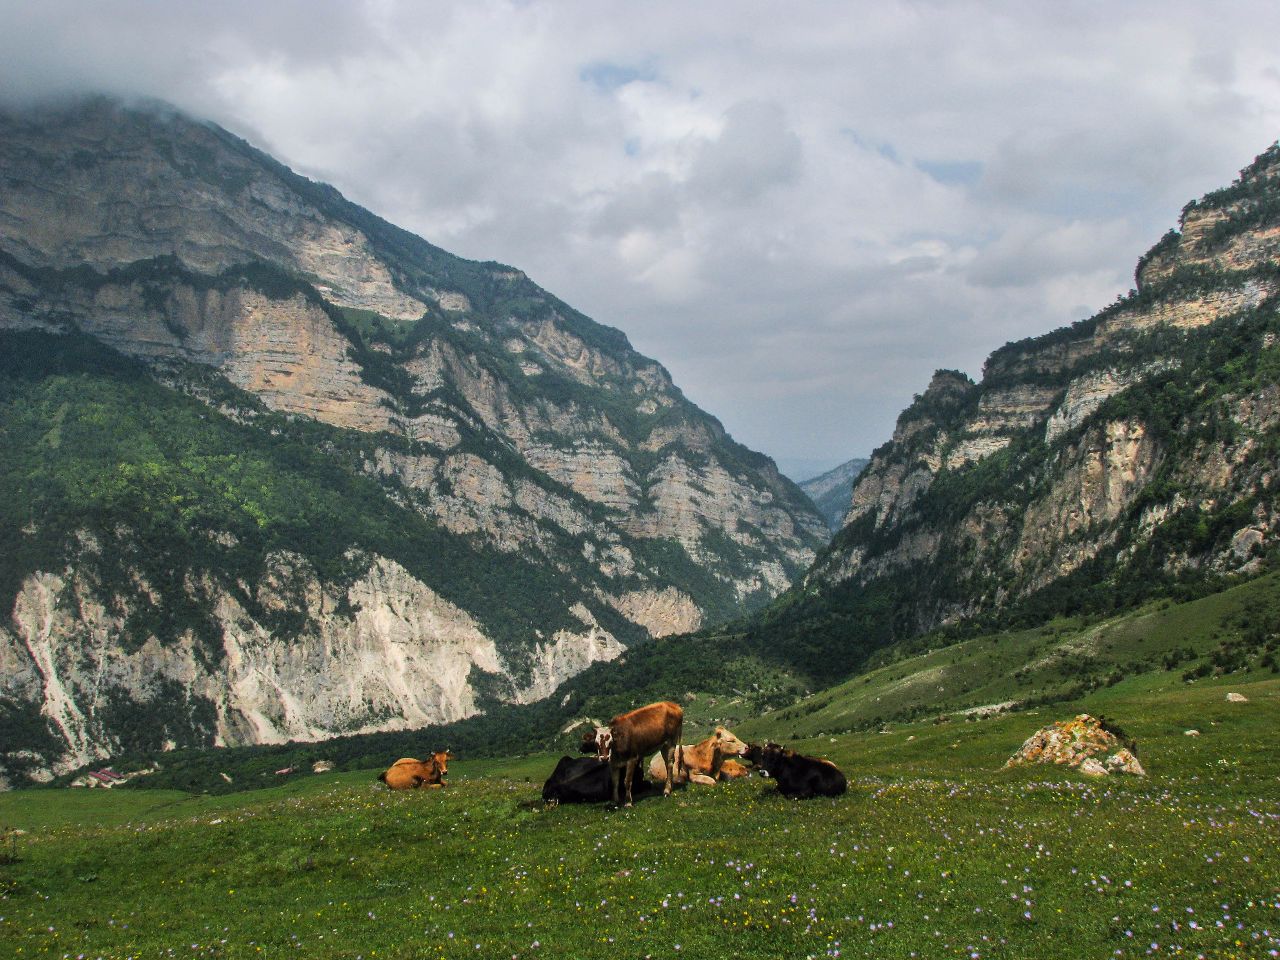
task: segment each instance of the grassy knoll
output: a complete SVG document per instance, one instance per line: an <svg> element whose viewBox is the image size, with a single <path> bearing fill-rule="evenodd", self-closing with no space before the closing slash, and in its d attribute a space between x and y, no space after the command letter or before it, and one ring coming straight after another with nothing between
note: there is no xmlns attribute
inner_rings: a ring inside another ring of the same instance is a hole
<svg viewBox="0 0 1280 960"><path fill-rule="evenodd" d="M979 721L896 725L887 733L858 732L808 739L803 746L838 760L852 776L847 797L811 802L787 802L756 779L644 802L625 812L578 806L544 809L537 796L552 756L455 764L454 782L445 791L391 794L366 771L303 778L283 786L213 798L166 791L20 791L0 797L0 823L23 827L18 863L0 866L0 951L18 957L306 956L311 957L1001 957L1274 956L1280 942L1280 680L1235 677L1187 683L1159 672L1114 684L1075 704ZM1083 708L1117 717L1138 739L1149 779L1092 781L1058 770L999 772L1000 763L1037 725ZM1246 693L1249 703L1227 703L1228 689Z"/></svg>

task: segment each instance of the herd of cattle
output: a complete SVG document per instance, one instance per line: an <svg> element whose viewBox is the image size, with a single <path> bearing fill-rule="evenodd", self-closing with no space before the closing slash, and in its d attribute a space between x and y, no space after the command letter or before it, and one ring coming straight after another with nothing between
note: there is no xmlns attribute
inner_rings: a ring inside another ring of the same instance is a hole
<svg viewBox="0 0 1280 960"><path fill-rule="evenodd" d="M803 756L772 742L762 745L745 743L721 726L710 737L692 746L682 745L683 709L673 702L658 702L614 717L607 726L592 728L583 735L582 753L594 756L562 757L542 790L544 802L578 803L611 801L620 806L630 806L634 799L657 794L669 795L675 785L690 783L708 785L749 775L750 769L740 761L749 761L760 775L774 778L781 794L794 799L844 794L848 786L845 776L831 761ZM393 789L442 788L451 754L442 750L424 761L405 757L397 762L378 778ZM655 750L647 768L649 778L635 776L642 762Z"/></svg>

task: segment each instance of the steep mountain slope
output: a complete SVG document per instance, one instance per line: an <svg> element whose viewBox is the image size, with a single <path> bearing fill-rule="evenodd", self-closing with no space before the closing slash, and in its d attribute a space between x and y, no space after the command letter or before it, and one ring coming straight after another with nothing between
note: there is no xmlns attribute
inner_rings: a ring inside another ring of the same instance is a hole
<svg viewBox="0 0 1280 960"><path fill-rule="evenodd" d="M827 534L809 502L767 459L734 443L718 422L686 401L660 365L634 352L623 334L585 318L508 266L459 260L297 175L223 130L154 105L135 109L100 100L0 117L0 398L4 446L0 658L7 770L42 771L129 746L313 739L342 731L393 729L468 716L492 702L536 700L592 661L612 658L634 641L692 629L768 601L808 565Z"/></svg>
<svg viewBox="0 0 1280 960"><path fill-rule="evenodd" d="M664 689L738 694L760 706L793 700L796 690L823 688L867 667L881 651L929 635L937 646L985 631L1040 625L1060 615L1115 613L1159 595L1186 599L1271 569L1277 546L1280 414L1280 147L1272 147L1244 170L1236 183L1187 205L1178 231L1170 231L1138 264L1135 289L1084 322L996 350L977 384L962 373L942 370L899 418L893 438L877 450L852 491L846 524L800 582L758 613L693 637L630 652L625 664L597 667L570 685L569 690L612 689L611 677L625 674L638 696Z"/></svg>
<svg viewBox="0 0 1280 960"><path fill-rule="evenodd" d="M865 458L854 458L818 476L800 483L800 488L810 499L826 519L831 530L837 531L843 526L844 518L848 511L853 485L870 461Z"/></svg>
<svg viewBox="0 0 1280 960"><path fill-rule="evenodd" d="M1154 593L1262 571L1275 550L1280 524L1277 465L1280 431L1280 147L1271 147L1231 185L1186 206L1178 231L1170 231L1138 264L1135 289L1090 319L1047 335L1007 345L990 356L979 384L956 372L942 370L899 419L893 438L877 450L854 488L846 524L803 581L749 627L759 649L821 679L845 676L877 648L951 623L1033 623L1057 613L1120 609Z"/></svg>

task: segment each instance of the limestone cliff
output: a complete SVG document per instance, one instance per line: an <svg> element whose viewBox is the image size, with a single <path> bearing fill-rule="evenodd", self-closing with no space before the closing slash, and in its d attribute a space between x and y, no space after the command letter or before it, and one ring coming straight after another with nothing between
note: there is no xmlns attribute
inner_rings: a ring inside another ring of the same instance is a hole
<svg viewBox="0 0 1280 960"><path fill-rule="evenodd" d="M170 391L153 400L199 433L198 418L252 452L282 449L323 451L341 474L315 495L334 511L378 513L348 535L361 561L344 561L331 543L324 562L308 554L307 522L331 532L343 525L317 515L285 527L257 499L271 480L218 474L242 461L169 448L163 422L148 423L136 445L93 461L98 487L62 483L68 472L90 470L47 441L63 423L23 417L25 474L8 474L6 526L4 657L23 678L0 691L33 770L99 754L122 742L109 717L152 702L155 682L187 704L173 719L176 743L255 742L452 719L482 709L486 697L518 701L544 696L567 676L637 640L691 629L767 602L805 569L827 537L821 517L769 460L736 444L717 421L687 402L661 365L635 352L623 334L585 318L508 266L461 260L351 204L332 189L299 176L225 131L164 108L96 100L0 116L0 323L10 353L36 352L40 362L9 358L8 410L23 411L61 375L89 377L114 417L129 419L106 383L140 389L116 350ZM225 543L244 568L268 579L283 555L315 581L291 592L284 608L215 558L187 570L192 544ZM187 611L124 654L111 641L114 619L139 624L151 608ZM91 437L92 411L68 388L44 412ZM88 692L106 672L120 677L112 714L95 712ZM137 568L76 546L87 535L139 554ZM43 507L18 502L40 470L60 499ZM164 536L149 524L163 483L184 488L186 501L163 500ZM411 526L457 560L444 564L401 536ZM260 468L284 470L305 454L270 454ZM225 525L191 529L200 511L220 513ZM341 506L359 485L360 508ZM179 569L150 569L163 554ZM181 397L207 406L193 415Z"/></svg>
<svg viewBox="0 0 1280 960"><path fill-rule="evenodd" d="M1280 151L1274 146L1247 168L1236 183L1187 206L1177 231L1171 231L1139 262L1134 289L1094 317L1050 334L1005 346L991 355L977 384L961 373L942 370L899 418L892 439L876 451L852 491L843 528L763 631L773 649L797 651L806 668L822 675L853 669L878 646L972 617L1033 616L1122 605L1178 584L1259 571L1280 537L1276 452L1280 437Z"/></svg>

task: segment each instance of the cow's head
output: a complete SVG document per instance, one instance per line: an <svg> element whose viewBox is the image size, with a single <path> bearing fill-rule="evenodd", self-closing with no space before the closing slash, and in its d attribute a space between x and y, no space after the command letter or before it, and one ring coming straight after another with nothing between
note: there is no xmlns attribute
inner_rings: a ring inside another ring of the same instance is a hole
<svg viewBox="0 0 1280 960"><path fill-rule="evenodd" d="M613 737L612 730L608 727L598 727L594 729L593 743L595 751L599 759L604 760L609 760Z"/></svg>
<svg viewBox="0 0 1280 960"><path fill-rule="evenodd" d="M775 776L778 768L786 758L794 756L794 751L784 748L778 744L769 741L762 747L752 747L759 750L759 758L752 761L756 764L759 773L763 776Z"/></svg>
<svg viewBox="0 0 1280 960"><path fill-rule="evenodd" d="M436 776L442 780L447 773L447 763L452 757L451 751L447 750L436 752L432 755L431 761L434 765L436 769Z"/></svg>
<svg viewBox="0 0 1280 960"><path fill-rule="evenodd" d="M717 726L714 735L717 740L723 755L729 757L746 756L749 748L748 744L742 741L731 732L722 726Z"/></svg>

